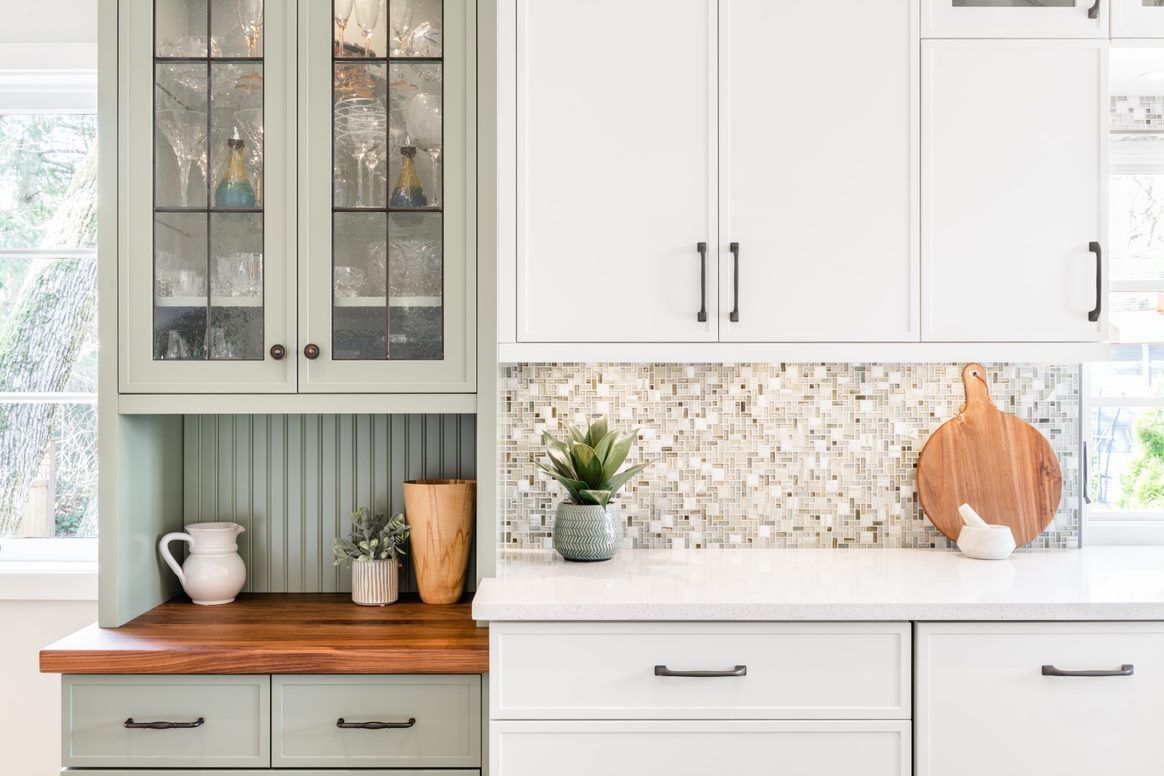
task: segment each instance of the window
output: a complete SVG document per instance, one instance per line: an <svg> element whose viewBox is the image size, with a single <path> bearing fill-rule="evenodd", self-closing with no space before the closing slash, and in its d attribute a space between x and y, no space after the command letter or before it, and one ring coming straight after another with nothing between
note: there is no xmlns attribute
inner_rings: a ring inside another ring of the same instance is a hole
<svg viewBox="0 0 1164 776"><path fill-rule="evenodd" d="M1089 543L1164 542L1164 122L1161 118L1164 96L1143 95L1113 97L1109 206L1110 279L1108 299L1113 347L1111 361L1087 365L1084 376L1083 436L1085 447L1084 540Z"/></svg>
<svg viewBox="0 0 1164 776"><path fill-rule="evenodd" d="M74 560L95 558L97 453L96 220L96 150L95 79L90 71L0 71L0 560Z"/></svg>

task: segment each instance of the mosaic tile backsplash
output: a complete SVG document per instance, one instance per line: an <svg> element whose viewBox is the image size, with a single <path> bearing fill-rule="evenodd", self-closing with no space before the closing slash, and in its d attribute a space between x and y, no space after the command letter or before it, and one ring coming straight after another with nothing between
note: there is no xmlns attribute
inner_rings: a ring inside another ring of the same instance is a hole
<svg viewBox="0 0 1164 776"><path fill-rule="evenodd" d="M740 365L614 364L534 364L502 367L501 452L502 513L498 522L501 548L549 547L554 511L564 491L534 468L529 456L542 454L540 435L544 428L564 437L566 423L585 424L587 415L607 414L614 429L643 428L628 463L649 459L656 463L627 486L617 499L627 524L626 546L654 548L780 547L833 548L868 547L946 548L952 545L924 519L915 489L916 458L930 433L956 412L964 399L959 364L768 364ZM1031 546L1043 548L1079 546L1079 426L1080 375L1078 365L987 364L988 379L995 404L1035 425L1050 441L1061 462L1065 487L1061 507L1052 524Z"/></svg>

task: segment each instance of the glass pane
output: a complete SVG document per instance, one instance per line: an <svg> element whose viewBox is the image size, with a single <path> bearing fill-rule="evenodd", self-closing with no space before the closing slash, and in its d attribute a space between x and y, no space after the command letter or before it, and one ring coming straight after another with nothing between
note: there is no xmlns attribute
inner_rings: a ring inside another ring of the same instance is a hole
<svg viewBox="0 0 1164 776"><path fill-rule="evenodd" d="M1071 8L1075 7L1076 0L953 0L953 7L993 7L1026 8L1057 7Z"/></svg>
<svg viewBox="0 0 1164 776"><path fill-rule="evenodd" d="M438 58L442 56L443 40L443 0L391 0L389 12L389 35L390 57L395 58Z"/></svg>
<svg viewBox="0 0 1164 776"><path fill-rule="evenodd" d="M204 63L189 64L158 64L156 70L155 109L155 205L161 207L206 207L206 173L208 120L207 109L207 67Z"/></svg>
<svg viewBox="0 0 1164 776"><path fill-rule="evenodd" d="M335 51L337 57L374 58L385 58L387 54L387 33L388 23L384 16L384 0L333 0L333 9L335 28Z"/></svg>
<svg viewBox="0 0 1164 776"><path fill-rule="evenodd" d="M155 53L157 57L203 58L207 56L207 40L208 20L206 0L155 0Z"/></svg>
<svg viewBox="0 0 1164 776"><path fill-rule="evenodd" d="M221 360L259 360L263 359L263 255L262 251L263 217L257 213L211 213L210 218L210 243L211 249L209 358Z"/></svg>
<svg viewBox="0 0 1164 776"><path fill-rule="evenodd" d="M257 64L213 63L211 67L211 116L209 145L211 179L213 183L213 207L220 209L249 209L261 206L262 173L262 111L263 91L262 66Z"/></svg>
<svg viewBox="0 0 1164 776"><path fill-rule="evenodd" d="M392 213L389 225L389 267L388 271L390 311L388 358L396 360L439 360L443 358L443 284L442 213Z"/></svg>
<svg viewBox="0 0 1164 776"><path fill-rule="evenodd" d="M1112 292L1108 296L1111 311L1112 339L1117 342L1137 343L1150 342L1164 342L1164 292Z"/></svg>
<svg viewBox="0 0 1164 776"><path fill-rule="evenodd" d="M207 245L207 213L159 213L155 219L155 274L154 357L158 359L205 359L204 347L206 323L207 283L206 269Z"/></svg>
<svg viewBox="0 0 1164 776"><path fill-rule="evenodd" d="M0 487L26 493L23 506L17 504L16 521L3 521L0 538L11 536L44 538L63 537L91 537L97 534L97 428L95 403L21 403L17 404L0 404L0 426L18 435L21 444L36 451L41 463L35 467L13 466L0 469L0 475L10 478L0 482Z"/></svg>
<svg viewBox="0 0 1164 776"><path fill-rule="evenodd" d="M386 298L386 213L374 211L365 213L339 212L334 215L333 255L334 323L333 345L334 357L339 360L383 360L386 354L387 315Z"/></svg>
<svg viewBox="0 0 1164 776"><path fill-rule="evenodd" d="M1164 7L1164 0L1142 0L1143 7Z"/></svg>
<svg viewBox="0 0 1164 776"><path fill-rule="evenodd" d="M53 217L67 202L92 189L95 174L96 116L89 114L0 114L0 248L33 248L60 243L52 224ZM77 243L69 247L92 247L95 242L95 229L91 225L76 232ZM5 285L0 278L0 293ZM71 195L70 186L78 186ZM90 159L89 168L82 163Z"/></svg>
<svg viewBox="0 0 1164 776"><path fill-rule="evenodd" d="M213 56L235 58L248 57L253 58L263 56L263 0L212 0L211 9L211 26L214 49Z"/></svg>
<svg viewBox="0 0 1164 776"><path fill-rule="evenodd" d="M1122 397L1129 398L1139 398L1164 397L1164 344L1129 344L1110 347L1111 360L1087 365L1090 372L1090 395L1102 398Z"/></svg>
<svg viewBox="0 0 1164 776"><path fill-rule="evenodd" d="M1103 508L1136 509L1164 509L1164 407L1101 407L1092 410L1092 438L1089 445L1089 491L1093 504Z"/></svg>
<svg viewBox="0 0 1164 776"><path fill-rule="evenodd" d="M1110 212L1112 255L1110 263L1113 281L1161 281L1164 286L1164 183L1164 175L1113 175L1110 180Z"/></svg>
<svg viewBox="0 0 1164 776"><path fill-rule="evenodd" d="M392 209L408 209L424 207L439 207L441 203L441 173L440 164L443 139L442 74L440 64L393 64L390 71L391 123L390 132L392 149L388 174L394 182L389 204Z"/></svg>
<svg viewBox="0 0 1164 776"><path fill-rule="evenodd" d="M334 150L333 154L334 206L342 208L383 208L387 196L387 184L385 158L388 141L388 116L385 106L388 90L386 77L387 65L382 64L336 64L335 69L333 124Z"/></svg>

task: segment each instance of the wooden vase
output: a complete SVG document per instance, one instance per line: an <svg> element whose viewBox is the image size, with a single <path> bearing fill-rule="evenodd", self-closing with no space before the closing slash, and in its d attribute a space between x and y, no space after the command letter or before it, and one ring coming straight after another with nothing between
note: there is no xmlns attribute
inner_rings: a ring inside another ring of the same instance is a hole
<svg viewBox="0 0 1164 776"><path fill-rule="evenodd" d="M412 556L421 599L428 604L447 604L459 601L463 593L473 532L476 482L471 480L448 479L410 481L403 483L406 519L409 525Z"/></svg>

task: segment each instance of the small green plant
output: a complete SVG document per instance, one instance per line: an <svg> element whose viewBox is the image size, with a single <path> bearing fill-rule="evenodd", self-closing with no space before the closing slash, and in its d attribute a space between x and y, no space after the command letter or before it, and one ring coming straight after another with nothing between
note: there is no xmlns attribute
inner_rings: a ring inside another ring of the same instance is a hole
<svg viewBox="0 0 1164 776"><path fill-rule="evenodd" d="M550 462L549 466L535 456L531 459L543 471L564 485L572 501L577 504L606 506L616 494L629 480L648 466L650 462L641 463L619 471L636 439L639 428L621 437L617 431L608 430L607 418L600 417L589 424L587 431L583 433L573 425L567 426L568 436L564 442L544 431L542 438Z"/></svg>
<svg viewBox="0 0 1164 776"><path fill-rule="evenodd" d="M402 512L390 517L384 514L372 514L366 507L359 507L352 515L352 529L350 538L337 538L334 545L335 565L347 565L354 561L384 560L395 559L406 553L406 547L410 531Z"/></svg>

